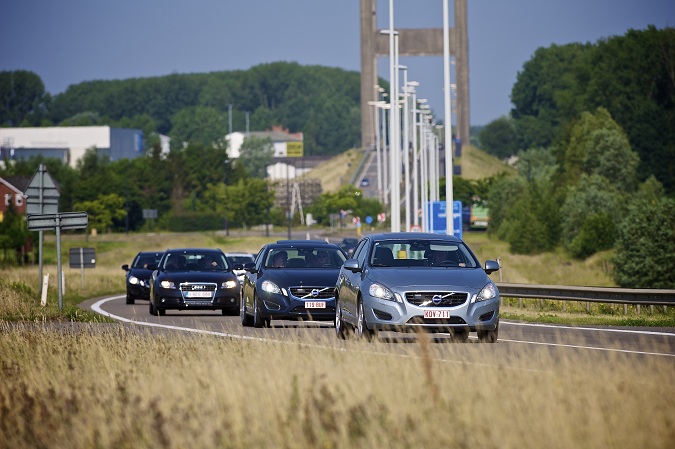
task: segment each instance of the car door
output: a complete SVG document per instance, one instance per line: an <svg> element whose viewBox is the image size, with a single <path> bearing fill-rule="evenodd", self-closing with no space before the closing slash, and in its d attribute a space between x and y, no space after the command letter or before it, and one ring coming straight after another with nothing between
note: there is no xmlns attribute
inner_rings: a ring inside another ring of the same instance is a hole
<svg viewBox="0 0 675 449"><path fill-rule="evenodd" d="M242 299L247 309L253 310L253 301L256 284L258 278L258 274L262 266L262 262L264 258L262 256L265 252L266 248L264 246L258 253L254 260L256 271L252 272L247 271L246 274L242 294Z"/></svg>
<svg viewBox="0 0 675 449"><path fill-rule="evenodd" d="M357 300L363 273L359 271L355 272L348 270L343 267L341 271L341 281L342 287L340 290L340 297L343 301L342 308L343 316L346 321L352 324L356 324L357 308ZM357 246L354 252L354 257L358 262L359 267L363 269L366 257L369 239L364 238Z"/></svg>

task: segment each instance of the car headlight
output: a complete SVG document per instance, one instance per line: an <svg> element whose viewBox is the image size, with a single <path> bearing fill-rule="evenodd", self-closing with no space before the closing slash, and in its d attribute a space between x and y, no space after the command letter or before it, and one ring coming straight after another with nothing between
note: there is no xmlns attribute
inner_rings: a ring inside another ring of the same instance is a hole
<svg viewBox="0 0 675 449"><path fill-rule="evenodd" d="M274 283L266 280L267 281L263 281L262 286L263 291L270 293L278 294L282 294L280 287L278 286Z"/></svg>
<svg viewBox="0 0 675 449"><path fill-rule="evenodd" d="M481 291L477 294L475 298L475 302L485 301L497 297L498 291L494 284L490 282L485 285Z"/></svg>
<svg viewBox="0 0 675 449"><path fill-rule="evenodd" d="M221 287L223 289L229 289L234 288L237 286L237 282L233 280L227 280L229 281L222 282Z"/></svg>
<svg viewBox="0 0 675 449"><path fill-rule="evenodd" d="M387 300L394 301L398 300L392 292L388 288L376 283L372 283L369 288L369 294L374 297Z"/></svg>
<svg viewBox="0 0 675 449"><path fill-rule="evenodd" d="M165 289L174 289L176 288L174 282L167 280L163 280L160 282L160 286Z"/></svg>
<svg viewBox="0 0 675 449"><path fill-rule="evenodd" d="M134 276L130 276L128 282L133 285L135 285L139 283L139 279L138 278Z"/></svg>

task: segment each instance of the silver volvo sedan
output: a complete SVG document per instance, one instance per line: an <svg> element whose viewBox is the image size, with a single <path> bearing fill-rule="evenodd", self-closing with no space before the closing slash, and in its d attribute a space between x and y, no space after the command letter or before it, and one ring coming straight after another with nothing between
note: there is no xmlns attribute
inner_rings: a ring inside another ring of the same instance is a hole
<svg viewBox="0 0 675 449"><path fill-rule="evenodd" d="M378 330L449 332L455 341L467 341L470 332L476 332L480 342L497 342L499 322L499 291L487 275L500 269L495 260L487 260L484 269L474 254L462 240L452 236L423 233L384 233L365 236L354 250L353 258L345 261L340 271L336 285L335 329L338 337L345 338L348 325L360 337L372 338Z"/></svg>

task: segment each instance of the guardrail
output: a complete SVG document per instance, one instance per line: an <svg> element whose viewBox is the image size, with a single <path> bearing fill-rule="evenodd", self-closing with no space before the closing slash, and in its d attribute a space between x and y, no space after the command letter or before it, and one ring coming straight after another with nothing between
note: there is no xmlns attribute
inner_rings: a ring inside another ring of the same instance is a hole
<svg viewBox="0 0 675 449"><path fill-rule="evenodd" d="M638 305L660 305L671 306L675 305L675 290L661 289L639 289L569 286L540 285L496 283L501 297L527 298L582 301L587 302L612 303Z"/></svg>

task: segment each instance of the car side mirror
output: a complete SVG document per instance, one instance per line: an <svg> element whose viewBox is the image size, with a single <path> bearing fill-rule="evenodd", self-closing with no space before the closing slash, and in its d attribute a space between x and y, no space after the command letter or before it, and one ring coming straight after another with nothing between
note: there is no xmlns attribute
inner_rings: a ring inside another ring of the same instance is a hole
<svg viewBox="0 0 675 449"><path fill-rule="evenodd" d="M129 271L129 265L127 264L125 264L120 267L125 271Z"/></svg>
<svg viewBox="0 0 675 449"><path fill-rule="evenodd" d="M244 271L245 270L251 273L255 273L257 272L256 268L255 263L248 263L243 266Z"/></svg>
<svg viewBox="0 0 675 449"><path fill-rule="evenodd" d="M240 263L235 263L233 267L234 270L242 270L244 269L244 265Z"/></svg>
<svg viewBox="0 0 675 449"><path fill-rule="evenodd" d="M362 271L358 261L357 259L349 259L344 262L344 268L351 271L355 273L358 272Z"/></svg>
<svg viewBox="0 0 675 449"><path fill-rule="evenodd" d="M500 269L500 267L498 262L494 260L486 260L484 270L488 275Z"/></svg>

